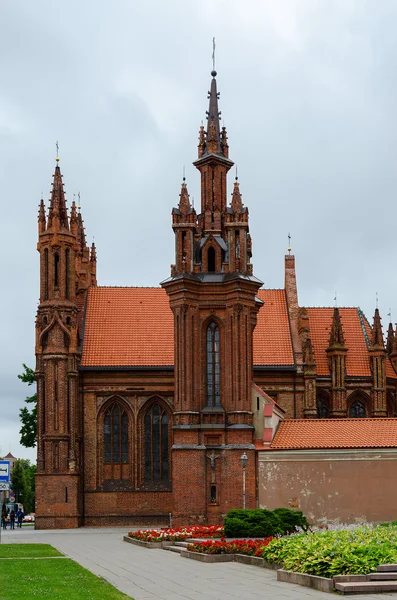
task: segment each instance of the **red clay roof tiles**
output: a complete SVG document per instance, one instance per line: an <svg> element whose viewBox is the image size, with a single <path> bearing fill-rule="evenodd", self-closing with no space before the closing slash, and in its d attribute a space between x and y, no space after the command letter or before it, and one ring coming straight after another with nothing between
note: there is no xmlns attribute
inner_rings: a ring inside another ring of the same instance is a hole
<svg viewBox="0 0 397 600"><path fill-rule="evenodd" d="M167 366L174 364L174 350L173 317L166 292L161 288L138 288L96 287L89 290L85 319L82 366ZM260 290L258 295L264 304L259 312L257 325L254 335L254 364L269 365L290 365L294 364L285 294L284 290Z"/></svg>
<svg viewBox="0 0 397 600"><path fill-rule="evenodd" d="M255 365L294 365L294 360L285 291L281 289L262 289L258 291L258 296L264 303L258 314L258 318L256 327L254 331L254 338L253 343L254 347L253 354Z"/></svg>
<svg viewBox="0 0 397 600"><path fill-rule="evenodd" d="M84 329L84 338L82 360L82 366L172 366L174 361L173 332L173 317L165 291L160 288L132 288L96 287L89 290Z"/></svg>
<svg viewBox="0 0 397 600"><path fill-rule="evenodd" d="M339 311L344 334L345 344L348 349L346 361L346 370L348 376L371 376L369 354L359 315L357 308L339 308ZM334 308L308 308L307 311L309 318L312 342L317 368L317 375L329 375L329 368L326 350L329 345L330 332ZM371 335L368 324L365 319L364 324L367 331L367 335Z"/></svg>
<svg viewBox="0 0 397 600"><path fill-rule="evenodd" d="M377 418L345 419L311 419L285 420L281 422L277 432L271 444L269 449L304 449L343 448L368 448L397 447L397 418Z"/></svg>
<svg viewBox="0 0 397 600"><path fill-rule="evenodd" d="M85 318L82 366L89 367L135 366L139 367L162 366L172 366L174 362L174 348L173 317L166 292L161 288L115 287L94 287L89 289ZM259 290L258 296L264 303L259 312L257 325L254 332L254 365L292 366L294 361L285 291L278 289ZM357 308L340 308L340 312L347 348L347 374L351 376L370 376L369 356ZM326 351L328 346L333 308L308 308L313 346L319 375L329 375ZM397 377L388 359L386 366L388 377ZM369 336L371 330L365 319L364 326Z"/></svg>

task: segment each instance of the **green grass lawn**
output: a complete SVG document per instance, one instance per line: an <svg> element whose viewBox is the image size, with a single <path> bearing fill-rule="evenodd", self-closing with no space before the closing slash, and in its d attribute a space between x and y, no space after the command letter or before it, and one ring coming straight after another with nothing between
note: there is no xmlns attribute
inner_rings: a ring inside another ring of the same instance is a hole
<svg viewBox="0 0 397 600"><path fill-rule="evenodd" d="M48 544L21 544L14 543L10 544L0 544L0 560L1 558L42 557L47 557L62 556L62 553Z"/></svg>
<svg viewBox="0 0 397 600"><path fill-rule="evenodd" d="M8 544L0 546L0 600L35 600L39 599L64 600L132 600L103 579L96 576L70 559L64 558L40 558L44 556L63 556L49 545L41 544ZM15 560L1 560L7 557Z"/></svg>

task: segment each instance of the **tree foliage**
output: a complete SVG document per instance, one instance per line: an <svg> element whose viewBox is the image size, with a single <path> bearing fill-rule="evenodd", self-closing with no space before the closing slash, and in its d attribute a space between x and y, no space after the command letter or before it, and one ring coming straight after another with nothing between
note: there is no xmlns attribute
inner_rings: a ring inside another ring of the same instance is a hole
<svg viewBox="0 0 397 600"><path fill-rule="evenodd" d="M34 393L31 397L26 397L25 402L26 403L33 406L32 408L24 407L20 409L19 413L22 426L20 430L20 444L27 448L33 448L36 446L37 436L37 393ZM23 364L24 372L18 375L19 379L30 386L36 383L34 371L25 364Z"/></svg>
<svg viewBox="0 0 397 600"><path fill-rule="evenodd" d="M31 513L34 509L35 503L35 491L34 478L36 470L36 465L32 465L28 459L17 459L14 464L11 474L11 482L13 491L14 491L16 502L23 503L25 514Z"/></svg>

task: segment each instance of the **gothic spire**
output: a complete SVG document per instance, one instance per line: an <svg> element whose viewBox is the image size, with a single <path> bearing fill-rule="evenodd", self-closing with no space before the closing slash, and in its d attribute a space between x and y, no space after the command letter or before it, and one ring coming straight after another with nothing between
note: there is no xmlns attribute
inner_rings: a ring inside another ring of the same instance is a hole
<svg viewBox="0 0 397 600"><path fill-rule="evenodd" d="M387 355L388 353L389 357L393 350L394 339L394 335L393 324L389 323L387 336L386 349Z"/></svg>
<svg viewBox="0 0 397 600"><path fill-rule="evenodd" d="M232 195L231 207L234 213L239 215L242 211L243 205L241 197L241 195L239 187L239 183L236 176L236 179L234 183L234 187Z"/></svg>
<svg viewBox="0 0 397 600"><path fill-rule="evenodd" d="M78 226L78 222L77 209L75 201L73 199L70 211L70 229L73 234L77 239Z"/></svg>
<svg viewBox="0 0 397 600"><path fill-rule="evenodd" d="M181 188L180 199L178 207L181 213L184 217L187 215L191 208L191 205L189 196L186 183L185 182L185 178L183 178L183 182L181 186Z"/></svg>
<svg viewBox="0 0 397 600"><path fill-rule="evenodd" d="M334 310L330 336L329 347L340 346L345 346L344 340L344 336L339 310L336 306Z"/></svg>
<svg viewBox="0 0 397 600"><path fill-rule="evenodd" d="M216 77L217 73L214 69L211 73L212 77L210 91L208 92L209 104L209 108L207 112L207 152L210 153L220 154L221 152L220 126L219 122L220 116L220 112L218 106L219 93L217 91L217 86Z"/></svg>
<svg viewBox="0 0 397 600"><path fill-rule="evenodd" d="M87 247L86 244L86 240L84 226L82 216L80 212L79 211L77 218L77 237L80 248L81 251L85 249Z"/></svg>
<svg viewBox="0 0 397 600"><path fill-rule="evenodd" d="M94 242L93 241L91 246L90 261L92 262L96 262L97 259L96 254L96 247Z"/></svg>
<svg viewBox="0 0 397 600"><path fill-rule="evenodd" d="M38 228L39 226L39 235L45 231L46 225L46 218L44 201L45 200L41 199L39 207L38 224L39 222Z"/></svg>
<svg viewBox="0 0 397 600"><path fill-rule="evenodd" d="M49 221L48 226L57 229L64 228L68 230L69 228L65 194L63 186L62 176L59 165L57 161L53 177L53 181L51 193L49 215Z"/></svg>
<svg viewBox="0 0 397 600"><path fill-rule="evenodd" d="M383 335L382 330L381 320L378 307L375 311L372 332L372 337L371 344L373 347L376 346L384 347Z"/></svg>

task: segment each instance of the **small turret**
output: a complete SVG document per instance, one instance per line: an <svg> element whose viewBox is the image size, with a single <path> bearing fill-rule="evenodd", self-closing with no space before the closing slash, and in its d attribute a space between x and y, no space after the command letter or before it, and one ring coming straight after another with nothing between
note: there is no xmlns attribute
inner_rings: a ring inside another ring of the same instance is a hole
<svg viewBox="0 0 397 600"><path fill-rule="evenodd" d="M337 347L345 347L344 336L340 316L339 309L335 306L334 310L330 336L329 345L330 348Z"/></svg>
<svg viewBox="0 0 397 600"><path fill-rule="evenodd" d="M393 351L394 339L395 337L392 323L389 323L388 330L386 346L386 352L389 356L391 355Z"/></svg>
<svg viewBox="0 0 397 600"><path fill-rule="evenodd" d="M373 325L372 330L371 346L374 347L384 348L384 342L382 329L381 320L378 307L375 310Z"/></svg>
<svg viewBox="0 0 397 600"><path fill-rule="evenodd" d="M345 417L347 413L345 375L346 377L346 361L348 349L345 344L344 334L340 316L339 309L335 307L333 313L329 343L329 347L327 349L327 353L331 378L331 415L334 417Z"/></svg>
<svg viewBox="0 0 397 600"><path fill-rule="evenodd" d="M46 217L44 201L45 200L41 199L39 208L38 225L38 231L39 235L40 235L45 232L46 226Z"/></svg>
<svg viewBox="0 0 397 600"><path fill-rule="evenodd" d="M384 344L383 333L382 331L381 318L377 307L374 314L370 351L370 355L372 378L372 403L373 411L372 415L375 417L387 417L386 394L386 352Z"/></svg>

